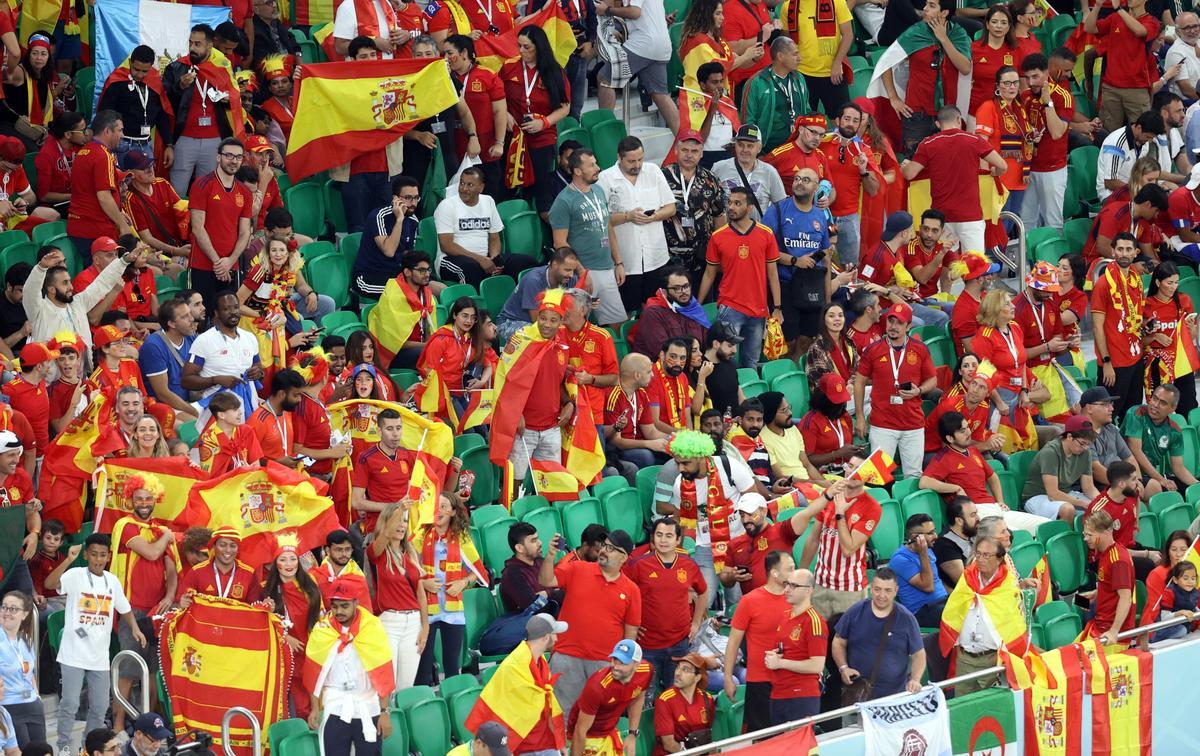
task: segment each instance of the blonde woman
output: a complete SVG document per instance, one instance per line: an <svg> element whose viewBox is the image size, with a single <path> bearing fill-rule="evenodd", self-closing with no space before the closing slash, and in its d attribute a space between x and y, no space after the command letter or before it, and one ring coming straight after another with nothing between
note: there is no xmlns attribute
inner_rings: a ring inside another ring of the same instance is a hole
<svg viewBox="0 0 1200 756"><path fill-rule="evenodd" d="M44 711L34 671L36 654L33 644L33 623L38 622L32 598L22 591L9 591L0 602L0 621L7 643L0 645L0 704L11 719L0 726L0 740L6 741L14 737L18 746L33 742L44 742L46 738L46 727Z"/></svg>
<svg viewBox="0 0 1200 756"><path fill-rule="evenodd" d="M374 570L375 606L392 648L397 691L411 687L416 677L421 655L425 647L429 630L429 619L424 606L420 589L422 576L420 558L409 537L408 520L408 501L389 503L383 510L368 549L368 558Z"/></svg>
<svg viewBox="0 0 1200 756"><path fill-rule="evenodd" d="M128 458L158 458L170 456L171 452L163 436L162 430L156 418L148 414L144 414L135 424L126 452Z"/></svg>
<svg viewBox="0 0 1200 756"><path fill-rule="evenodd" d="M1022 329L1013 319L1015 312L1012 296L1004 290L992 289L983 299L977 317L981 327L971 344L971 351L982 361L989 361L995 368L992 396L993 406L1000 412L1002 433L1010 440L1005 447L1006 453L1037 448L1037 436L1029 410L1031 404L1041 403L1049 399L1049 392L1035 380L1029 368Z"/></svg>
<svg viewBox="0 0 1200 756"><path fill-rule="evenodd" d="M305 306L311 305L317 295L301 273L303 261L294 240L287 241L270 239L264 256L250 269L237 294L242 314L240 327L253 333L259 339L261 363L269 376L271 368L285 369L288 350L306 345L316 334L301 331L301 319L291 298L294 291L305 296ZM295 334L289 337L289 331Z"/></svg>

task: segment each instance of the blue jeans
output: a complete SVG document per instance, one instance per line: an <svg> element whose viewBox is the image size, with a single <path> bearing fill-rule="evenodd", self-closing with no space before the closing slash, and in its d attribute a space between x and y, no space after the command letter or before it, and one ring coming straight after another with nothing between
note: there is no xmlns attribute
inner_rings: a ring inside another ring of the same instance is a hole
<svg viewBox="0 0 1200 756"><path fill-rule="evenodd" d="M673 686L673 677L676 664L672 658L683 656L691 648L687 636L672 646L661 649L643 649L643 659L652 666L653 674L652 683L648 685L646 693L648 701L652 702L657 696L660 690Z"/></svg>
<svg viewBox="0 0 1200 756"><path fill-rule="evenodd" d="M342 185L342 196L349 233L362 232L371 210L384 206L390 202L390 191L387 172L369 172L351 175L348 182Z"/></svg>
<svg viewBox="0 0 1200 756"><path fill-rule="evenodd" d="M572 53L565 68L565 73L571 89L571 99L569 115L579 121L588 92L587 81L588 68L587 63L577 52Z"/></svg>
<svg viewBox="0 0 1200 756"><path fill-rule="evenodd" d="M718 308L718 320L727 324L739 335L744 339L739 349L738 367L755 368L761 356L765 325L765 318L753 317L728 306L723 305Z"/></svg>
<svg viewBox="0 0 1200 756"><path fill-rule="evenodd" d="M312 320L319 324L324 316L333 312L337 309L335 301L329 296L322 294L318 294L318 304L315 310L309 310L306 306L305 301L306 297L302 297L297 293L293 293L290 298L302 318ZM289 333L293 332L289 328Z"/></svg>
<svg viewBox="0 0 1200 756"><path fill-rule="evenodd" d="M708 605L711 608L719 589L723 591L726 607L736 603L741 599L741 589L739 585L728 588L724 588L719 581L715 571L715 567L710 546L701 547L697 546L691 556L700 569L706 582Z"/></svg>
<svg viewBox="0 0 1200 756"><path fill-rule="evenodd" d="M133 151L142 152L147 158L153 161L155 157L153 139L147 139L139 141L123 137L114 151L114 155L119 162L126 153Z"/></svg>
<svg viewBox="0 0 1200 756"><path fill-rule="evenodd" d="M918 320L921 321L921 325L944 326L949 323L950 315L944 310L926 305L919 302L913 302L911 305L914 317L914 321Z"/></svg>
<svg viewBox="0 0 1200 756"><path fill-rule="evenodd" d="M851 215L833 217L838 230L837 249L839 259L843 267L857 264L860 256L860 215L856 213Z"/></svg>

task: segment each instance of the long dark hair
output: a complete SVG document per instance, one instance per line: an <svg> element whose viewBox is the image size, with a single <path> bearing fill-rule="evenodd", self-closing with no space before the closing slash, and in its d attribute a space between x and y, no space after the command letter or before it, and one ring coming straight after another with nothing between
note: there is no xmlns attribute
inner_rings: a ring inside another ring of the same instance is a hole
<svg viewBox="0 0 1200 756"><path fill-rule="evenodd" d="M1161 286L1161 282L1174 275L1179 275L1180 272L1177 264L1170 261L1163 261L1157 265L1151 275L1150 281L1147 288L1147 297L1155 295ZM1172 297L1172 301L1177 307L1181 307L1179 289L1177 288L1175 293Z"/></svg>
<svg viewBox="0 0 1200 756"><path fill-rule="evenodd" d="M49 53L47 62L40 72L35 75L30 60L30 52L33 47L27 47L21 58L20 63L24 69L28 78L36 81L37 86L50 89L57 80L57 69L56 60L52 48ZM53 110L53 101L43 103L43 108ZM30 35L31 40L36 34Z"/></svg>
<svg viewBox="0 0 1200 756"><path fill-rule="evenodd" d="M485 326L486 322L493 319L488 309L476 307L477 316L476 323L472 333L473 354L469 364L476 365L482 365L486 364L487 350L493 346L485 337Z"/></svg>
<svg viewBox="0 0 1200 756"><path fill-rule="evenodd" d="M843 347L846 341L846 329L851 322L845 306L839 302L830 302L823 307L820 314L820 321L818 325L818 334L815 340L831 355ZM842 330L836 342L825 323L825 319L830 310L835 307L842 310L844 321Z"/></svg>
<svg viewBox="0 0 1200 756"><path fill-rule="evenodd" d="M353 366L362 363L362 349L365 342L370 341L373 347L373 355L372 364L379 370L386 370L379 360L379 349L377 340L367 331L356 331L347 338L346 347L347 364Z"/></svg>
<svg viewBox="0 0 1200 756"><path fill-rule="evenodd" d="M1081 254L1071 253L1063 255L1059 258L1060 262L1065 259L1072 272L1072 287L1082 290L1086 281L1087 271L1087 264L1085 259Z"/></svg>
<svg viewBox="0 0 1200 756"><path fill-rule="evenodd" d="M563 68L557 62L545 31L541 28L531 24L522 28L518 35L527 38L534 47L536 52L536 67L539 77L546 89L552 110L559 108L566 102Z"/></svg>
<svg viewBox="0 0 1200 756"><path fill-rule="evenodd" d="M1008 6L1003 4L991 6L986 12L983 20L984 26L984 43L991 38L987 26L993 16L1000 14L1005 15L1009 22L1009 27L1004 39L1004 43L1010 47L1016 47L1015 29L1016 22L1012 12Z"/></svg>
<svg viewBox="0 0 1200 756"><path fill-rule="evenodd" d="M298 586L306 596L308 604L306 619L306 629L311 630L319 619L322 608L322 601L320 592L315 582L304 569L302 564L298 563L295 579ZM274 611L278 616L284 616L285 609L283 594L283 581L273 560L265 569L266 578L263 584L262 593L264 597L271 598L275 604Z"/></svg>
<svg viewBox="0 0 1200 756"><path fill-rule="evenodd" d="M707 34L717 42L721 42L721 30L716 28L714 17L716 10L723 4L718 0L695 0L685 16L681 33L681 39L686 39L697 34Z"/></svg>

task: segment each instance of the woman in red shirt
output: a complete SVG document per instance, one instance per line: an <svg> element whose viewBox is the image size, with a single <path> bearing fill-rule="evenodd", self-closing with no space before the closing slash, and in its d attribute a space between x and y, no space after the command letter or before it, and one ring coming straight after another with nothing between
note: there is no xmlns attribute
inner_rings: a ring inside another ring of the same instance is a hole
<svg viewBox="0 0 1200 756"><path fill-rule="evenodd" d="M986 37L973 41L971 48L972 70L972 85L968 111L969 115L974 116L979 107L993 96L993 86L997 71L1004 66L1016 67L1019 62L1016 58L1017 50L1012 27L1012 17L1007 5L993 5L987 11L984 17Z"/></svg>
<svg viewBox="0 0 1200 756"><path fill-rule="evenodd" d="M702 65L709 62L722 63L727 79L732 71L752 66L764 56L762 44L751 45L739 55L735 54L729 44L723 39L724 13L721 0L697 0L691 5L683 22L679 55L683 65L684 76L683 87L694 92L701 92L696 72Z"/></svg>
<svg viewBox="0 0 1200 756"><path fill-rule="evenodd" d="M300 332L288 338L288 330L300 331L300 317L290 297L294 291L305 295L305 306L312 310L319 306L319 295L306 281L301 271L303 261L294 240L290 242L272 239L267 243L266 256L252 267L237 292L242 314L240 327L256 336L259 342L260 358L265 372L264 381L268 381L272 372L286 368L289 349L307 343L307 334Z"/></svg>
<svg viewBox="0 0 1200 756"><path fill-rule="evenodd" d="M213 418L202 432L197 444L199 466L213 478L240 467L258 466L264 456L255 431L244 422L241 400L232 392L219 392L213 396L208 405Z"/></svg>
<svg viewBox="0 0 1200 756"><path fill-rule="evenodd" d="M380 365L377 351L372 337L368 331L356 331L349 336L346 343L346 368L339 378L339 384L333 392L330 403L351 399L354 394L353 385L353 377L358 371L358 367L365 364L375 367L374 375L379 394L378 398L384 401L396 401L398 397L397 389L388 377L385 369Z"/></svg>
<svg viewBox="0 0 1200 756"><path fill-rule="evenodd" d="M1013 320L1015 313L1011 295L1006 291L994 288L983 298L977 318L982 327L971 342L971 348L980 361L989 360L994 366L992 401L1001 414L1001 424L1012 442L1004 448L1006 452L1037 448L1037 436L1031 413L1032 404L1049 400L1049 392L1036 381L1028 367L1022 329Z"/></svg>
<svg viewBox="0 0 1200 756"><path fill-rule="evenodd" d="M536 179L551 176L556 169L557 123L570 112L570 90L564 71L556 60L545 32L538 26L528 25L518 33L519 60L505 64L500 71L508 112L508 131L513 135L508 145L508 161L512 162L519 158L522 164L521 183L544 217L557 195L556 182Z"/></svg>
<svg viewBox="0 0 1200 756"><path fill-rule="evenodd" d="M1179 292L1179 267L1171 261L1164 261L1157 266L1151 275L1143 308L1143 341L1146 351L1145 389L1147 397L1161 384L1171 381L1180 392L1179 402L1175 411L1185 416L1197 405L1195 379L1193 369L1177 365L1176 355L1182 342L1193 344L1192 355L1196 352L1197 315L1190 297Z"/></svg>
<svg viewBox="0 0 1200 756"><path fill-rule="evenodd" d="M284 638L295 658L302 659L309 634L321 615L322 599L318 586L301 565L295 536L281 535L274 559L266 568L261 594L264 599L269 599L270 609L290 623ZM291 690L292 704L297 717L306 718L312 709L310 695L301 683L300 676L295 676Z"/></svg>
<svg viewBox="0 0 1200 756"><path fill-rule="evenodd" d="M429 630L428 616L420 598L421 565L419 556L409 538L407 507L405 502L396 502L386 506L382 512L368 549L368 557L374 572L375 606L392 648L397 689L410 688L415 679L421 654L425 646Z"/></svg>
<svg viewBox="0 0 1200 756"><path fill-rule="evenodd" d="M1001 66L995 74L995 96L981 103L976 112L976 133L986 138L991 145L1005 160L1007 169L1000 179L1009 193L1003 209L1019 214L1034 148L1033 136L1028 116L1018 96L1020 91L1020 75L1013 66Z"/></svg>
<svg viewBox="0 0 1200 756"><path fill-rule="evenodd" d="M1164 543L1162 554L1162 562L1150 572L1145 581L1147 594L1140 625L1148 624L1157 621L1162 596L1165 589L1167 580L1176 565L1185 559L1193 539L1187 530L1177 530L1168 535Z"/></svg>
<svg viewBox="0 0 1200 756"><path fill-rule="evenodd" d="M1013 65L1018 68L1026 56L1036 53L1042 53L1042 43L1033 36L1032 29L1040 25L1044 18L1044 11L1031 0L1011 0L1008 5L1008 9L1014 21L1013 36L1016 49L1016 61Z"/></svg>
<svg viewBox="0 0 1200 756"><path fill-rule="evenodd" d="M857 360L857 354L852 344L846 337L845 328L846 318L843 306L837 303L829 303L822 311L822 324L818 330L818 335L809 348L807 354L806 370L810 384L815 384L822 374L835 371L845 382L851 380Z"/></svg>
<svg viewBox="0 0 1200 756"><path fill-rule="evenodd" d="M505 87L495 74L477 63L474 41L466 35L451 35L442 44L455 83L461 86L462 97L473 113L481 151L479 155L484 172L486 193L495 197L501 185L504 148L507 133ZM461 123L455 137L455 145L460 160L467 154L468 138L467 130Z"/></svg>
<svg viewBox="0 0 1200 756"><path fill-rule="evenodd" d="M466 373L472 363L476 361L482 346L476 304L470 297L461 297L453 303L449 312L450 323L442 326L434 332L418 360L417 369L424 377L431 369L438 373L444 386L449 390L459 412L465 409L467 391L480 389L490 381L491 369L486 367L482 378L467 378Z"/></svg>
<svg viewBox="0 0 1200 756"><path fill-rule="evenodd" d="M1063 325L1062 337L1067 340L1080 343L1079 347L1074 345L1065 355L1060 355L1059 360L1064 364L1073 365L1082 371L1085 367L1081 344L1080 324L1086 316L1089 304L1087 294L1082 288L1086 280L1086 262L1081 254L1066 254L1060 257L1058 268L1059 283L1061 290L1058 297L1061 321Z"/></svg>

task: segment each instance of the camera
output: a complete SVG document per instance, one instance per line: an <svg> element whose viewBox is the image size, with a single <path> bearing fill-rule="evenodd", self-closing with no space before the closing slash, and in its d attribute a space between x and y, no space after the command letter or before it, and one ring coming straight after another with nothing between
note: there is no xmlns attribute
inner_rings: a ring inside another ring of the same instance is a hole
<svg viewBox="0 0 1200 756"><path fill-rule="evenodd" d="M212 752L212 747L214 740L211 734L197 730L193 730L184 735L168 739L167 752L168 756L195 752L200 755Z"/></svg>

